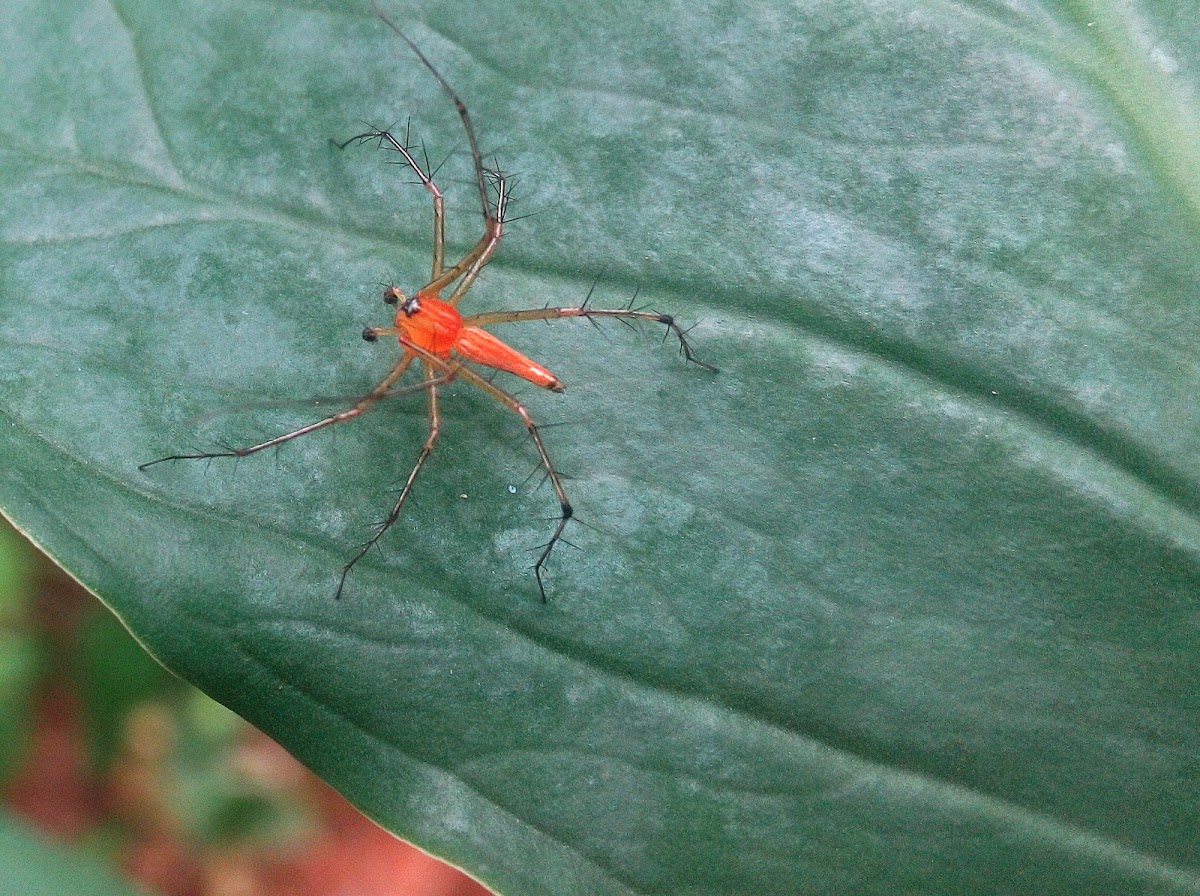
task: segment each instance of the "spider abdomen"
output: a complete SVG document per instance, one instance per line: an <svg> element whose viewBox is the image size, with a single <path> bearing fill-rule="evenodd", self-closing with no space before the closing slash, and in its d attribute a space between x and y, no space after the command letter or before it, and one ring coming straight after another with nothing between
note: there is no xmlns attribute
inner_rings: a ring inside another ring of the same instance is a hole
<svg viewBox="0 0 1200 896"><path fill-rule="evenodd" d="M514 374L540 387L563 393L564 388L556 377L546 368L507 345L491 333L477 327L462 327L453 346L454 351L465 360Z"/></svg>

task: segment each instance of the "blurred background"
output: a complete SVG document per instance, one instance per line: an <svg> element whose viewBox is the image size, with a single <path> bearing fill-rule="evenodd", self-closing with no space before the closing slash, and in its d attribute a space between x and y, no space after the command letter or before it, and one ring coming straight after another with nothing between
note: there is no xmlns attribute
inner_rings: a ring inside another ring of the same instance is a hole
<svg viewBox="0 0 1200 896"><path fill-rule="evenodd" d="M458 871L401 842L375 826L261 732L157 665L103 606L53 565L0 517L0 773L6 812L35 826L44 837L98 857L147 892L175 896L373 896L486 896L490 892Z"/></svg>

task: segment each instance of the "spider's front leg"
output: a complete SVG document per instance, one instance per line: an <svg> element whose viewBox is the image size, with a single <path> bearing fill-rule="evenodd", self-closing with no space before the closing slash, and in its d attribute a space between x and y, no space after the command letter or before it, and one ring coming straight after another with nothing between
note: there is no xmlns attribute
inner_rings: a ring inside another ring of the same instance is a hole
<svg viewBox="0 0 1200 896"><path fill-rule="evenodd" d="M423 152L424 164L419 163L413 155L409 128L406 127L405 139L402 143L388 130L383 129L373 130L357 135L341 142L334 142L340 150L353 143L375 141L379 148L389 147L394 151L400 153L406 163L416 174L420 182L431 195L433 202L433 257L431 278L434 282L443 275L445 238L444 233L444 197L440 189L432 179L432 172L428 157Z"/></svg>
<svg viewBox="0 0 1200 896"><path fill-rule="evenodd" d="M415 162L407 145L399 142L385 131L372 132L350 140L375 138L386 139L391 146L402 154L424 184L435 195L435 257L434 272L430 281L417 294L438 297L442 290L462 278L446 301L455 306L466 294L499 245L502 235L506 209L509 199L506 182L501 172L485 168L471 119L465 104L446 79L421 50L401 29L379 10L375 10L376 15L403 40L437 81L456 108L468 140L472 159L474 178L481 205L484 227L484 233L474 247L457 263L449 269L443 269L444 237L443 229L444 211L441 199L428 171ZM495 196L489 196L489 181Z"/></svg>

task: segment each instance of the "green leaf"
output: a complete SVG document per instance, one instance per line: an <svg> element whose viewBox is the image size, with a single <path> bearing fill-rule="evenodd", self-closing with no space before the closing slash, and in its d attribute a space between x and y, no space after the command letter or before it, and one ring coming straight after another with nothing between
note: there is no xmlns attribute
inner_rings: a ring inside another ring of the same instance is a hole
<svg viewBox="0 0 1200 896"><path fill-rule="evenodd" d="M164 454L254 442L326 411L246 404L363 393L390 368L396 347L357 338L363 325L388 323L377 282L417 287L429 270L429 198L387 154L327 142L411 117L447 192L450 253L463 253L481 232L459 120L435 82L390 32L355 3L13 2L0 15L0 190L0 497L6 514L107 603L160 661L269 732L380 823L507 893L1193 893L1199 890L1200 444L1197 283L1200 210L1197 12L1149 4L630 3L432 2L389 10L465 99L489 158L520 177L521 215L464 307L479 310L579 303L596 281L595 306L644 302L685 322L716 375L684 365L650 328L512 325L498 332L564 379L565 396L521 390L545 437L582 520L550 563L545 607L528 568L558 509L519 420L465 383L442 390L442 437L400 520L333 601L340 568L387 510L428 432L422 395L397 400L350 424L241 461L136 467Z"/></svg>
<svg viewBox="0 0 1200 896"><path fill-rule="evenodd" d="M99 861L82 852L47 843L10 817L0 816L0 891L25 896L61 896L72 893L86 893L90 896L134 896L142 891L118 879Z"/></svg>

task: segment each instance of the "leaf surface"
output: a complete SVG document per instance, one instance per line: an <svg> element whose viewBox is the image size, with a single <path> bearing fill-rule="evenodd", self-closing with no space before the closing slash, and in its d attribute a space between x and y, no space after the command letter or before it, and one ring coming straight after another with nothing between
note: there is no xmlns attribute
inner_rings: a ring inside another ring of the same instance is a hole
<svg viewBox="0 0 1200 896"><path fill-rule="evenodd" d="M423 396L395 400L352 423L239 462L136 466L165 454L259 441L328 412L290 401L362 394L390 368L396 347L358 339L362 326L388 323L377 282L417 288L430 269L429 197L384 153L329 145L372 125L412 122L447 192L449 254L465 252L481 231L461 126L435 81L365 8L334 2L17 2L1 12L0 121L0 500L7 515L102 599L161 662L269 732L380 823L507 893L1197 892L1200 422L1197 410L1197 13L1151 4L640 3L434 2L390 11L468 103L488 157L519 177L520 214L464 309L489 310L592 302L618 308L632 297L682 320L717 375L686 366L654 331L568 322L497 330L567 383L563 397L518 388L546 435L582 522L550 563L545 607L528 568L557 508L519 420L465 383L442 390L443 436L401 519L333 601L340 567L386 513L428 430Z"/></svg>

